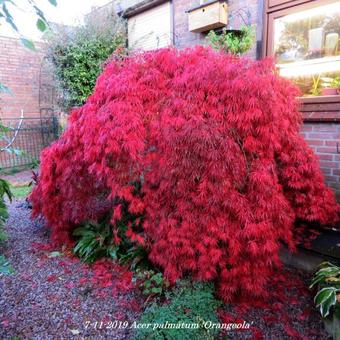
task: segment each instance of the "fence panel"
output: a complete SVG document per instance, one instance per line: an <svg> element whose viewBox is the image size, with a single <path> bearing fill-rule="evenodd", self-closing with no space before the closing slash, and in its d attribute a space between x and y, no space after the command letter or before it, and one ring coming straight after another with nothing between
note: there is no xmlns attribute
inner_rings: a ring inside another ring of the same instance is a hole
<svg viewBox="0 0 340 340"><path fill-rule="evenodd" d="M36 164L39 160L42 149L49 145L58 138L59 131L57 118L53 116L49 117L22 118L3 118L0 122L10 130L4 134L6 139L0 142L0 147L4 147L12 142L11 147L21 151L20 155L4 152L0 152L0 169L7 169L17 167L21 167Z"/></svg>

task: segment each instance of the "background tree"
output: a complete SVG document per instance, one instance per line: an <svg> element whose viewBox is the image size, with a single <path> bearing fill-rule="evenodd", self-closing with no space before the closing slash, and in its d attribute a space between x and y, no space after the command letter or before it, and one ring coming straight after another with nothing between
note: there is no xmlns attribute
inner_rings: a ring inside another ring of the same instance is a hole
<svg viewBox="0 0 340 340"><path fill-rule="evenodd" d="M59 105L66 112L72 108L83 104L87 98L92 92L98 76L102 69L102 64L117 50L123 53L126 43L126 28L124 20L117 16L112 5L94 11L86 17L84 25L77 27L72 27L57 25L53 26L45 36L47 42L49 46L48 55L54 66L60 94L59 99Z"/></svg>

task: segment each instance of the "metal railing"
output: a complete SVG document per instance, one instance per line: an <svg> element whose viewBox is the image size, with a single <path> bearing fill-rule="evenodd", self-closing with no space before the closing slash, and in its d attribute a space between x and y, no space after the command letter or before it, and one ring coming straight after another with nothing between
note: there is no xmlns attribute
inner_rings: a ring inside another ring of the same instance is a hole
<svg viewBox="0 0 340 340"><path fill-rule="evenodd" d="M8 141L13 141L10 149L19 150L19 154L12 152L0 152L0 169L6 169L34 165L38 164L41 151L47 146L57 139L59 134L59 125L56 117L52 116L47 117L8 118L8 117L0 119L2 124L9 129L3 134L4 136L0 142L0 147L5 146Z"/></svg>

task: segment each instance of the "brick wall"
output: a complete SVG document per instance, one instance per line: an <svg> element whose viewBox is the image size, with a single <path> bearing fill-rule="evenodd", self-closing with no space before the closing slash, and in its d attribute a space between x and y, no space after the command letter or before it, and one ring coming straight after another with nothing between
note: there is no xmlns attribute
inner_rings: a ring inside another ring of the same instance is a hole
<svg viewBox="0 0 340 340"><path fill-rule="evenodd" d="M318 157L320 162L320 166L325 176L326 183L332 188L334 189L337 194L338 198L340 198L340 124L336 123L325 123L307 122L302 126L301 131L302 135Z"/></svg>
<svg viewBox="0 0 340 340"><path fill-rule="evenodd" d="M45 55L45 48L44 44L35 42L37 51L32 51L24 47L18 39L0 36L0 82L6 86L11 90L12 95L0 93L0 118L4 125L14 128L18 126L22 109L25 116L18 134L12 146L24 152L20 157L6 153L0 153L0 169L4 168L19 167L31 163L39 158L39 154L43 147L47 146L54 136L51 132L52 137L43 135L43 131L49 131L49 126L43 130L41 128L40 116L51 116L55 94L54 87L53 73L49 64L44 57ZM0 147L6 146L7 142L0 139ZM6 133L10 140L13 136L13 131Z"/></svg>
<svg viewBox="0 0 340 340"><path fill-rule="evenodd" d="M46 76L41 77L42 62L44 57L44 45L40 43L35 43L37 50L36 52L29 50L22 45L18 39L14 38L0 36L0 82L7 86L12 91L13 95L4 94L0 94L0 118L13 117L19 117L23 108L25 117L39 116L39 112L40 106L39 102L40 86L40 79L46 81ZM41 103L42 106L47 103Z"/></svg>

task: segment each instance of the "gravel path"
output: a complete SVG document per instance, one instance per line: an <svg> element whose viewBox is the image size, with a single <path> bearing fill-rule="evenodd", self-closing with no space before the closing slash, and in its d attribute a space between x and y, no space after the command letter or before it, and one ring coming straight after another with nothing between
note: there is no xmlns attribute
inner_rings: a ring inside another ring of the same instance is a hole
<svg viewBox="0 0 340 340"><path fill-rule="evenodd" d="M30 212L23 201L14 201L9 207L10 218L7 223L8 245L4 252L16 271L13 275L0 277L0 339L134 339L134 330L129 327L135 322L139 320L141 311L144 307L144 301L139 292L131 286L131 274L124 268L103 262L91 267L87 266L66 252L60 253L48 247L48 233L41 224L30 220ZM329 339L321 320L313 305L311 292L307 289L310 277L303 272L287 269L272 279L269 306L259 304L258 308L249 308L248 301L242 304L225 306L220 312L221 322L252 322L252 331L235 331L227 333L227 338L238 339L264 339L268 340L295 339L316 340ZM129 326L124 329L124 321L129 322ZM119 329L118 320L122 321Z"/></svg>
<svg viewBox="0 0 340 340"><path fill-rule="evenodd" d="M139 319L140 310L143 303L138 293L127 286L122 286L122 280L124 273L117 277L104 277L106 273L102 273L101 282L94 278L101 268L97 269L97 273L92 269L69 256L48 257L58 254L46 246L48 240L47 231L39 224L30 220L30 212L22 201L14 201L9 207L10 218L7 223L8 245L4 252L15 270L15 275L0 277L0 339L12 339L16 337L23 339L80 339L87 338L129 339L133 338L131 329L122 329L115 328L116 324L109 324L115 320L128 321L132 322ZM99 283L105 283L106 288L93 288L103 285ZM120 285L123 290L117 292L116 287ZM104 322L100 330L100 321Z"/></svg>

